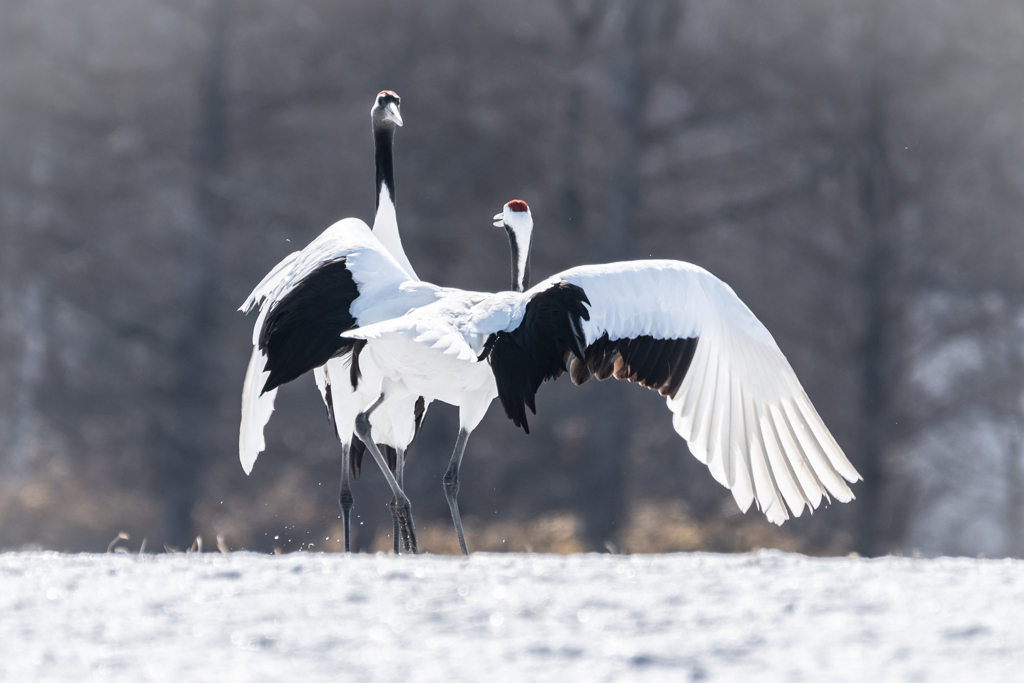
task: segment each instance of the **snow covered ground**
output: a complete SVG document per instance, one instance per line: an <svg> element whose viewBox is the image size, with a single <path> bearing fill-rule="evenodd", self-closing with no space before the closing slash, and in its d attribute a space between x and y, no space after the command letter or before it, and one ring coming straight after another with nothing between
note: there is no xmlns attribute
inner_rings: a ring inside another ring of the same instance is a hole
<svg viewBox="0 0 1024 683"><path fill-rule="evenodd" d="M683 681L687 680L828 681L1024 681L1024 562L1011 560L811 558L771 551L742 555L686 554L625 556L591 555L476 554L468 560L435 556L399 557L316 554L68 555L32 552L0 554L0 680L11 681L563 681Z"/></svg>

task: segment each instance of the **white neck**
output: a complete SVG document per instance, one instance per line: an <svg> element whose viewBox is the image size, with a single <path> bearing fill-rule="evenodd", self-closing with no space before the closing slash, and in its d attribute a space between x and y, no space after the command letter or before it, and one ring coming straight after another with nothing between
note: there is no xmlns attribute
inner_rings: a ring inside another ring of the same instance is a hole
<svg viewBox="0 0 1024 683"><path fill-rule="evenodd" d="M532 242L533 223L531 214L527 212L505 212L505 224L509 239L513 262L512 266L513 290L521 292L528 288L530 275L529 268L529 261Z"/></svg>
<svg viewBox="0 0 1024 683"><path fill-rule="evenodd" d="M395 207L389 192L385 183L381 183L379 202L373 226L373 231L375 235L385 248L413 280L419 280L404 251L398 229Z"/></svg>

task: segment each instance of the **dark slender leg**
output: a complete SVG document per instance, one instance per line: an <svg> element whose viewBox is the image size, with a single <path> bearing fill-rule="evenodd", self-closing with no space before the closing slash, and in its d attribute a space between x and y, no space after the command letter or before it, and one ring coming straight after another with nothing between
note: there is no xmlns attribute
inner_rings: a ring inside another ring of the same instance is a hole
<svg viewBox="0 0 1024 683"><path fill-rule="evenodd" d="M468 556L468 551L457 501L457 496L459 489L459 471L470 432L462 428L459 434L450 463L443 480L446 497L449 505L455 526L462 554Z"/></svg>
<svg viewBox="0 0 1024 683"><path fill-rule="evenodd" d="M398 448L396 462L396 480L401 488L404 490L404 466L405 450ZM400 553L400 548L399 537L400 531L397 520L395 518L393 535L394 543L394 551L396 555ZM395 505L397 501L393 499L391 505Z"/></svg>
<svg viewBox="0 0 1024 683"><path fill-rule="evenodd" d="M385 459L372 439L369 415L385 400L382 393L366 410L358 415L355 422L356 433L366 446L367 450L371 453L380 468L393 491L394 501L390 506L395 523L399 526L404 547L406 552L415 554L418 550L414 526L411 513L411 503L398 484Z"/></svg>
<svg viewBox="0 0 1024 683"><path fill-rule="evenodd" d="M327 384L326 399L330 421L337 437L341 443L342 449L342 465L339 500L342 511L344 539L344 549L346 553L351 553L350 522L350 514L355 502L350 487L350 442L342 439L338 431L333 405L333 399L330 384Z"/></svg>
<svg viewBox="0 0 1024 683"><path fill-rule="evenodd" d="M340 504L342 511L344 534L344 548L346 553L351 552L350 526L350 515L351 511L354 506L354 500L350 488L350 444L342 442L342 464L340 498Z"/></svg>

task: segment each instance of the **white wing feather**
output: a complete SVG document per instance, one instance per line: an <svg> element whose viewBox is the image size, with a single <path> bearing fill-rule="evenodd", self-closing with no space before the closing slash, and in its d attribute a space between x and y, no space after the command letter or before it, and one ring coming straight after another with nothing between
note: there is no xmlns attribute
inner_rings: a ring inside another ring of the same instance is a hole
<svg viewBox="0 0 1024 683"><path fill-rule="evenodd" d="M488 295L448 290L446 298L432 304L417 308L400 317L365 326L346 332L341 336L358 339L405 339L439 351L445 354L467 362L475 362L483 347L483 335L475 331L470 324L473 303Z"/></svg>
<svg viewBox="0 0 1024 683"><path fill-rule="evenodd" d="M347 261L347 267L360 289L360 300L365 296L364 308L371 308L380 298L366 293L364 289L371 289L375 292L395 291L410 278L391 254L387 252L365 222L356 218L347 218L333 224L302 250L288 255L270 271L244 302L240 309L246 313L258 306L264 311L283 298L308 275L324 263L344 257Z"/></svg>
<svg viewBox="0 0 1024 683"><path fill-rule="evenodd" d="M771 334L726 284L700 267L676 261L638 261L576 268L557 274L523 294L505 293L463 301L456 295L398 318L345 333L350 337L368 339L402 336L473 363L486 334L517 329L531 297L563 280L581 287L589 299L590 320L582 322L587 346L606 334L611 341L647 336L659 339L699 338L691 365L679 390L666 400L677 432L686 440L693 455L708 466L713 477L729 489L743 512L756 503L770 521L781 524L792 514L800 516L805 506L814 510L829 494L844 503L854 497L846 482L860 479L817 413Z"/></svg>
<svg viewBox="0 0 1024 683"><path fill-rule="evenodd" d="M258 348L259 335L266 317L273 307L307 276L323 264L344 257L346 265L359 289L359 296L350 311L359 324L371 323L401 315L413 307L434 301L438 287L414 281L384 247L363 221L355 218L346 218L332 225L301 251L291 253L275 266L246 299L240 310L248 312L258 307L260 312L253 330L253 350L243 387L239 448L240 462L248 475L265 444L263 431L273 411L277 390L260 393L270 373L264 371L266 357ZM317 385L326 401L326 378L321 372L314 372Z"/></svg>
<svg viewBox="0 0 1024 683"><path fill-rule="evenodd" d="M265 449L264 428L273 412L277 389L260 394L270 373L264 371L266 356L258 348L254 348L247 370L243 386L242 405L242 415L239 436L239 458L245 473L249 474L260 452Z"/></svg>
<svg viewBox="0 0 1024 683"><path fill-rule="evenodd" d="M598 266L585 266L560 273L526 293L526 298L563 280L581 287L590 301L590 320L582 323L588 346L606 333L611 341L648 335L656 339L700 338L692 362L678 393L666 399L676 431L686 440L693 455L708 466L713 478L731 490L738 505L744 512L755 502L771 521L779 524L807 507L813 510L829 495L845 503L854 497L847 483L861 479L819 417L791 367L769 332L726 284L700 267L676 261L636 261ZM515 329L523 315L518 311L505 329Z"/></svg>

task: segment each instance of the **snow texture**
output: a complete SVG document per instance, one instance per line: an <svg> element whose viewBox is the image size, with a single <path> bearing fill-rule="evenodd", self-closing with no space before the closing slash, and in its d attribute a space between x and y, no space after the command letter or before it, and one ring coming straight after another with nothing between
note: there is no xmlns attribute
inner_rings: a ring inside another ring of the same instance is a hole
<svg viewBox="0 0 1024 683"><path fill-rule="evenodd" d="M755 680L760 681L1003 681L1024 679L1024 562L1018 560L813 558L762 550L753 554L589 555L477 554L468 559L432 556L403 557L298 553L279 557L248 553L139 556L14 553L0 554L0 681L37 681L615 681Z"/></svg>

